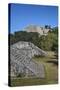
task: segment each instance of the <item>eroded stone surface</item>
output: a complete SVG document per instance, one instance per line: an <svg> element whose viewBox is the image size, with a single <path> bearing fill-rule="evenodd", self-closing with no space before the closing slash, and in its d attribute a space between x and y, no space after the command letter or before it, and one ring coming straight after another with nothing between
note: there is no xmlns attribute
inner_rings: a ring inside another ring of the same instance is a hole
<svg viewBox="0 0 60 90"><path fill-rule="evenodd" d="M42 56L47 55L46 52L40 49L36 46L33 44L29 42L19 42L10 46L10 55L11 61L10 62L11 66L10 64L11 68L11 76L16 76L20 74L23 74L25 76L23 77L35 76L40 78L44 78L45 76L44 68L43 64L39 63L41 64L39 64L33 60L32 59L33 56L36 55L44 55Z"/></svg>

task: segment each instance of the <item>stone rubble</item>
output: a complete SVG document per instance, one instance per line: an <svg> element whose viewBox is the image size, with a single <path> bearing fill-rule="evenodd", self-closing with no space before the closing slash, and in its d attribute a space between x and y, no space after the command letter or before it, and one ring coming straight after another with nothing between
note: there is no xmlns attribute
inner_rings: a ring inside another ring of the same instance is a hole
<svg viewBox="0 0 60 90"><path fill-rule="evenodd" d="M27 42L21 41L17 43L10 46L10 61L11 73L11 77L15 77L20 74L22 73L24 76L25 77L30 77L28 76L34 77L35 76L40 78L44 78L45 76L44 65L40 63L40 64L33 60L32 57L34 57L34 55L39 55L46 56L47 54L47 53L39 48L33 44L29 42Z"/></svg>

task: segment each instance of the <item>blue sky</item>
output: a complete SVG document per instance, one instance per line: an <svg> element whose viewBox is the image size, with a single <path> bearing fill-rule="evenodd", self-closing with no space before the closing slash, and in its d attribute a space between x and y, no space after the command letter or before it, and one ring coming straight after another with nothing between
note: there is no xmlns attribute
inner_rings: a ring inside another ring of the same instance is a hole
<svg viewBox="0 0 60 90"><path fill-rule="evenodd" d="M11 33L12 33L16 31L20 31L28 25L30 25L30 24L42 26L47 25L52 25L50 26L54 27L58 25L58 7L56 6L46 6L42 5L44 6L40 5L31 5L27 4L29 5L25 4L11 4L10 19L11 19L10 26L11 31L10 29Z"/></svg>

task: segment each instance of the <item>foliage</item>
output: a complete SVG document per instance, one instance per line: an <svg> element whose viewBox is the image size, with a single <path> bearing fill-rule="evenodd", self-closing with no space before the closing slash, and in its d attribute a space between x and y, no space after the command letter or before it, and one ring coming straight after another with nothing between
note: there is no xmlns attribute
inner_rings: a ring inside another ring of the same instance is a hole
<svg viewBox="0 0 60 90"><path fill-rule="evenodd" d="M13 44L19 41L28 41L33 43L40 48L47 51L54 51L58 52L58 28L56 27L51 29L53 30L47 33L49 34L45 36L45 35L40 36L37 32L30 32L22 31L18 31L13 34L8 35L10 36L10 44ZM47 27L47 26L46 25L46 27Z"/></svg>

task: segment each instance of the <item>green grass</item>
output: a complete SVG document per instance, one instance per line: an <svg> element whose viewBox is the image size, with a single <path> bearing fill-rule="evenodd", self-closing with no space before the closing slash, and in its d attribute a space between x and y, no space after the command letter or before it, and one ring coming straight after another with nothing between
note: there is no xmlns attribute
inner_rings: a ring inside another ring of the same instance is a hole
<svg viewBox="0 0 60 90"><path fill-rule="evenodd" d="M48 55L47 57L34 57L33 60L34 60L38 63L40 63L44 64L45 70L45 78L44 79L34 78L19 78L11 79L11 86L20 86L24 85L22 86L29 85L39 85L52 84L57 84L58 82L58 67L56 63L53 63L57 61L57 59L54 52L48 52L47 51ZM50 63L50 61L51 61L51 62Z"/></svg>
<svg viewBox="0 0 60 90"><path fill-rule="evenodd" d="M17 78L13 80L12 79L11 83L12 81L11 86L21 86L34 85L41 85L46 84L48 83L44 80L37 78Z"/></svg>
<svg viewBox="0 0 60 90"><path fill-rule="evenodd" d="M46 80L48 85L49 83L53 84L51 83L57 83L58 81L58 65L54 62L58 62L57 57L56 59L55 53L50 51L51 52L47 52L48 54L48 56L46 57L37 57L39 58L34 57L33 59L39 63L40 63L44 64L45 68L45 73L46 77L45 81Z"/></svg>

